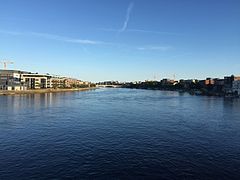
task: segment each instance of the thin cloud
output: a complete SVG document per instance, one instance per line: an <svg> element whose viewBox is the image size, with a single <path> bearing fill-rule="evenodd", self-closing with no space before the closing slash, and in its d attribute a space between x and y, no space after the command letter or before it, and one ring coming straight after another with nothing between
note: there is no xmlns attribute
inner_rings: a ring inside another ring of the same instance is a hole
<svg viewBox="0 0 240 180"><path fill-rule="evenodd" d="M0 33L3 34L7 34L16 36L21 35L23 35L23 33L18 32L8 31L0 30Z"/></svg>
<svg viewBox="0 0 240 180"><path fill-rule="evenodd" d="M136 49L144 51L147 50L163 51L167 51L173 49L171 46L148 46L144 47L139 47Z"/></svg>
<svg viewBox="0 0 240 180"><path fill-rule="evenodd" d="M125 44L119 44L101 41L97 41L85 39L81 39L71 38L63 36L56 35L52 34L35 32L17 32L0 30L1 35L2 34L6 34L16 36L25 36L39 38L43 38L49 40L59 41L69 43L74 43L82 45L111 45L117 47L127 48L140 50L143 51L166 51L173 49L171 46L149 46L135 47L129 46ZM107 29L105 30L114 31L113 29L112 29ZM84 51L87 51L87 49L84 49Z"/></svg>
<svg viewBox="0 0 240 180"><path fill-rule="evenodd" d="M163 31L153 31L149 30L137 29L124 29L126 30L123 32L136 33L153 34L157 34L162 35L160 34L165 35L179 35L180 33L171 32ZM106 28L99 28L99 30L109 32L119 32L119 30L118 29Z"/></svg>
<svg viewBox="0 0 240 180"><path fill-rule="evenodd" d="M87 45L94 45L107 44L111 44L101 41L97 41L85 39L81 39L73 38L62 36L51 34L46 33L32 32L18 32L6 31L0 30L0 33L12 35L19 36L31 36L35 37L44 38L50 40L60 41L70 43L82 44Z"/></svg>
<svg viewBox="0 0 240 180"><path fill-rule="evenodd" d="M174 35L178 35L179 33L172 32L160 31L153 31L138 29L129 29L126 31L130 32L134 32L145 33L160 34L165 34Z"/></svg>
<svg viewBox="0 0 240 180"><path fill-rule="evenodd" d="M33 36L40 37L48 39L61 41L66 42L74 43L83 44L95 45L100 44L104 44L104 42L100 41L96 41L84 39L78 39L72 38L61 36L51 34L41 33L33 32L28 33Z"/></svg>
<svg viewBox="0 0 240 180"><path fill-rule="evenodd" d="M131 2L128 7L127 10L126 17L122 27L120 30L120 32L124 32L127 28L129 22L130 16L131 13L134 6L134 4L135 3Z"/></svg>

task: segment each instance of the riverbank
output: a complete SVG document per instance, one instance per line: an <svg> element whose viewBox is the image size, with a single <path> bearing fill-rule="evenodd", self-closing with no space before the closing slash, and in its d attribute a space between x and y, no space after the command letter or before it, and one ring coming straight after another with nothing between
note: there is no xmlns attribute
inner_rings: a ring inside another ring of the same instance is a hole
<svg viewBox="0 0 240 180"><path fill-rule="evenodd" d="M0 90L0 95L12 95L29 94L33 94L50 93L54 93L65 92L82 91L93 90L98 88L94 87L89 87L87 88L79 88L63 89L43 89L31 90L15 91L4 90Z"/></svg>
<svg viewBox="0 0 240 180"><path fill-rule="evenodd" d="M201 89L182 89L166 88L158 88L146 87L148 88L144 87L124 87L122 88L137 89L152 90L169 91L173 91L181 93L187 93L191 95L202 96L213 96L217 97L232 98L240 98L240 96L236 94L230 93L226 94L228 93L218 92L211 92Z"/></svg>

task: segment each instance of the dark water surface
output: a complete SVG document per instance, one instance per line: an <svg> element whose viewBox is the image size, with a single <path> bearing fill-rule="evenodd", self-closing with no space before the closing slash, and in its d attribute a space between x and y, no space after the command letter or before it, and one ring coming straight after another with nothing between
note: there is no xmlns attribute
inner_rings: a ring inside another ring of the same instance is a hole
<svg viewBox="0 0 240 180"><path fill-rule="evenodd" d="M145 90L111 89L99 89L94 91L14 96L0 96L0 179L113 179L218 179L240 179L240 99L231 100L222 98L193 96L176 92L168 92Z"/></svg>

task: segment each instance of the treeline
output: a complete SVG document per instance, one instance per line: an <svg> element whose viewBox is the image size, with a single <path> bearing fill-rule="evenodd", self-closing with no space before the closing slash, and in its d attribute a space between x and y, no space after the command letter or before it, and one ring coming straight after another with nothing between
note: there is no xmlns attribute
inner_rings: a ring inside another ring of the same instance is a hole
<svg viewBox="0 0 240 180"><path fill-rule="evenodd" d="M128 83L123 85L122 87L125 88L143 89L158 90L178 91L183 92L188 92L191 94L199 95L218 96L222 96L226 95L226 93L223 86L209 85L202 85L202 84L197 82L195 83L193 82L185 84L184 83L180 84L182 83L163 84L162 82L154 81L145 81L147 82L133 83Z"/></svg>

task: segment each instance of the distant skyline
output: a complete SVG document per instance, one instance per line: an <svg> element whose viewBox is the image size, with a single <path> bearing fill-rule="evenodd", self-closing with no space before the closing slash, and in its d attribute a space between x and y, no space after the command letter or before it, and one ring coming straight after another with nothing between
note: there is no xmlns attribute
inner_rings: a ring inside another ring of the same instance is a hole
<svg viewBox="0 0 240 180"><path fill-rule="evenodd" d="M111 80L128 81L173 78L175 73L177 79L184 79L193 78L202 79L208 77L220 77L233 74L240 76L240 0L180 0L100 0L20 0L2 0L0 7L0 60L7 59L14 61L15 65L8 65L9 69L15 69L43 73L49 73L73 77L94 82Z"/></svg>

